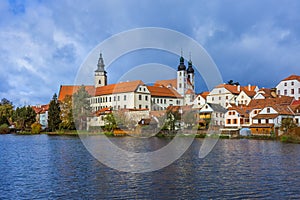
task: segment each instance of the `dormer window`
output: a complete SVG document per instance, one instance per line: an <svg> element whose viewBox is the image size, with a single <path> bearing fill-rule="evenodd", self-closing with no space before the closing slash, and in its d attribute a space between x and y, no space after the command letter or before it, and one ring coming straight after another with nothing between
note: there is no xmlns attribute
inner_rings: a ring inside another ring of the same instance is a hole
<svg viewBox="0 0 300 200"><path fill-rule="evenodd" d="M267 113L270 113L270 108L267 108Z"/></svg>

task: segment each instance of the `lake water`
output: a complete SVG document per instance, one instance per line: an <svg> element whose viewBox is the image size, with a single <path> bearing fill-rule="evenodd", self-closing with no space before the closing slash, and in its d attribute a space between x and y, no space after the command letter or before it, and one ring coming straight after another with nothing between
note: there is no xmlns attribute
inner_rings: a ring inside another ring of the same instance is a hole
<svg viewBox="0 0 300 200"><path fill-rule="evenodd" d="M151 173L137 174L121 172L106 167L90 155L83 145L78 137L40 135L34 136L0 135L0 199L110 199L114 198L125 199L198 199L217 198L228 199L239 198L288 199L292 198L300 199L300 144L288 144L272 141L246 140L219 140L212 152L204 159L198 158L199 149L204 139L195 139L194 143L184 155L170 166ZM160 146L169 143L168 139L152 138L142 140L128 137L111 139L117 144L131 144L138 143L138 147Z"/></svg>

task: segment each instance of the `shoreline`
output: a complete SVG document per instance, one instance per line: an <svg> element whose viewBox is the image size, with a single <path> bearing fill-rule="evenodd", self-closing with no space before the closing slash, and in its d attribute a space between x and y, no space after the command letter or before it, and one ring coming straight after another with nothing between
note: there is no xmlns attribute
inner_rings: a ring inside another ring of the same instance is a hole
<svg viewBox="0 0 300 200"><path fill-rule="evenodd" d="M58 131L56 132L42 132L39 134L34 134L29 132L19 133L9 133L7 134L22 135L30 136L33 135L38 135L59 136L72 136L76 137L85 136L95 136L104 135L108 137L130 137L130 135L124 134L115 134L112 132L88 132L84 131L80 133L81 132L73 131ZM277 137L271 136L267 136L263 135L263 136L256 135L246 136L241 136L239 135L235 136L221 135L216 137L216 138L221 139L228 139L237 140L241 139L254 140L264 140L277 141L285 143L289 143L300 144L300 137L292 135L284 135ZM183 134L178 136L181 137L188 137L201 138L205 138L207 134L201 133L199 134ZM175 137L175 134L171 134L159 133L153 137L162 138L171 138ZM6 134L1 134L4 135L8 135Z"/></svg>

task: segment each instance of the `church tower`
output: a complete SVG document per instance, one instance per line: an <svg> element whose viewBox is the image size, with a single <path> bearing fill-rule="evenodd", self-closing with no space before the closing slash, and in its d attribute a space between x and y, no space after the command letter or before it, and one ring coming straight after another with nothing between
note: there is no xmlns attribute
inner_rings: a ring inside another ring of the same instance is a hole
<svg viewBox="0 0 300 200"><path fill-rule="evenodd" d="M189 82L190 83L193 90L195 90L195 86L194 88L195 85L194 80L195 82L194 75L194 70L192 66L192 64L191 57L188 63L187 74L187 78Z"/></svg>
<svg viewBox="0 0 300 200"><path fill-rule="evenodd" d="M107 73L104 68L105 67L104 62L102 57L102 53L100 53L100 56L98 61L97 68L95 71L95 86L96 88L99 87L107 85L107 77L106 73Z"/></svg>
<svg viewBox="0 0 300 200"><path fill-rule="evenodd" d="M180 95L184 96L185 92L186 84L186 66L184 64L184 59L182 55L180 58L180 63L178 67L177 74L177 91Z"/></svg>

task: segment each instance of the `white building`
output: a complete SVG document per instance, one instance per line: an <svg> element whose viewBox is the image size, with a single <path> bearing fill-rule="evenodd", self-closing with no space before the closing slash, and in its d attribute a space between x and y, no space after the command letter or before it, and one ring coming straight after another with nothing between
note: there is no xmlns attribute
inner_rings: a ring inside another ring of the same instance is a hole
<svg viewBox="0 0 300 200"><path fill-rule="evenodd" d="M298 100L300 99L300 76L296 75L292 75L284 79L276 86L277 92L278 95L291 96Z"/></svg>
<svg viewBox="0 0 300 200"><path fill-rule="evenodd" d="M225 108L229 106L229 104L238 104L237 99L237 98L242 91L249 92L251 93L256 92L259 90L257 86L250 86L252 85L245 86L243 87L239 85L221 84L220 84L213 89L206 98L207 102L210 103L220 104L221 106L225 107ZM242 99L242 95L240 98L240 101L247 101L248 104L249 99Z"/></svg>

